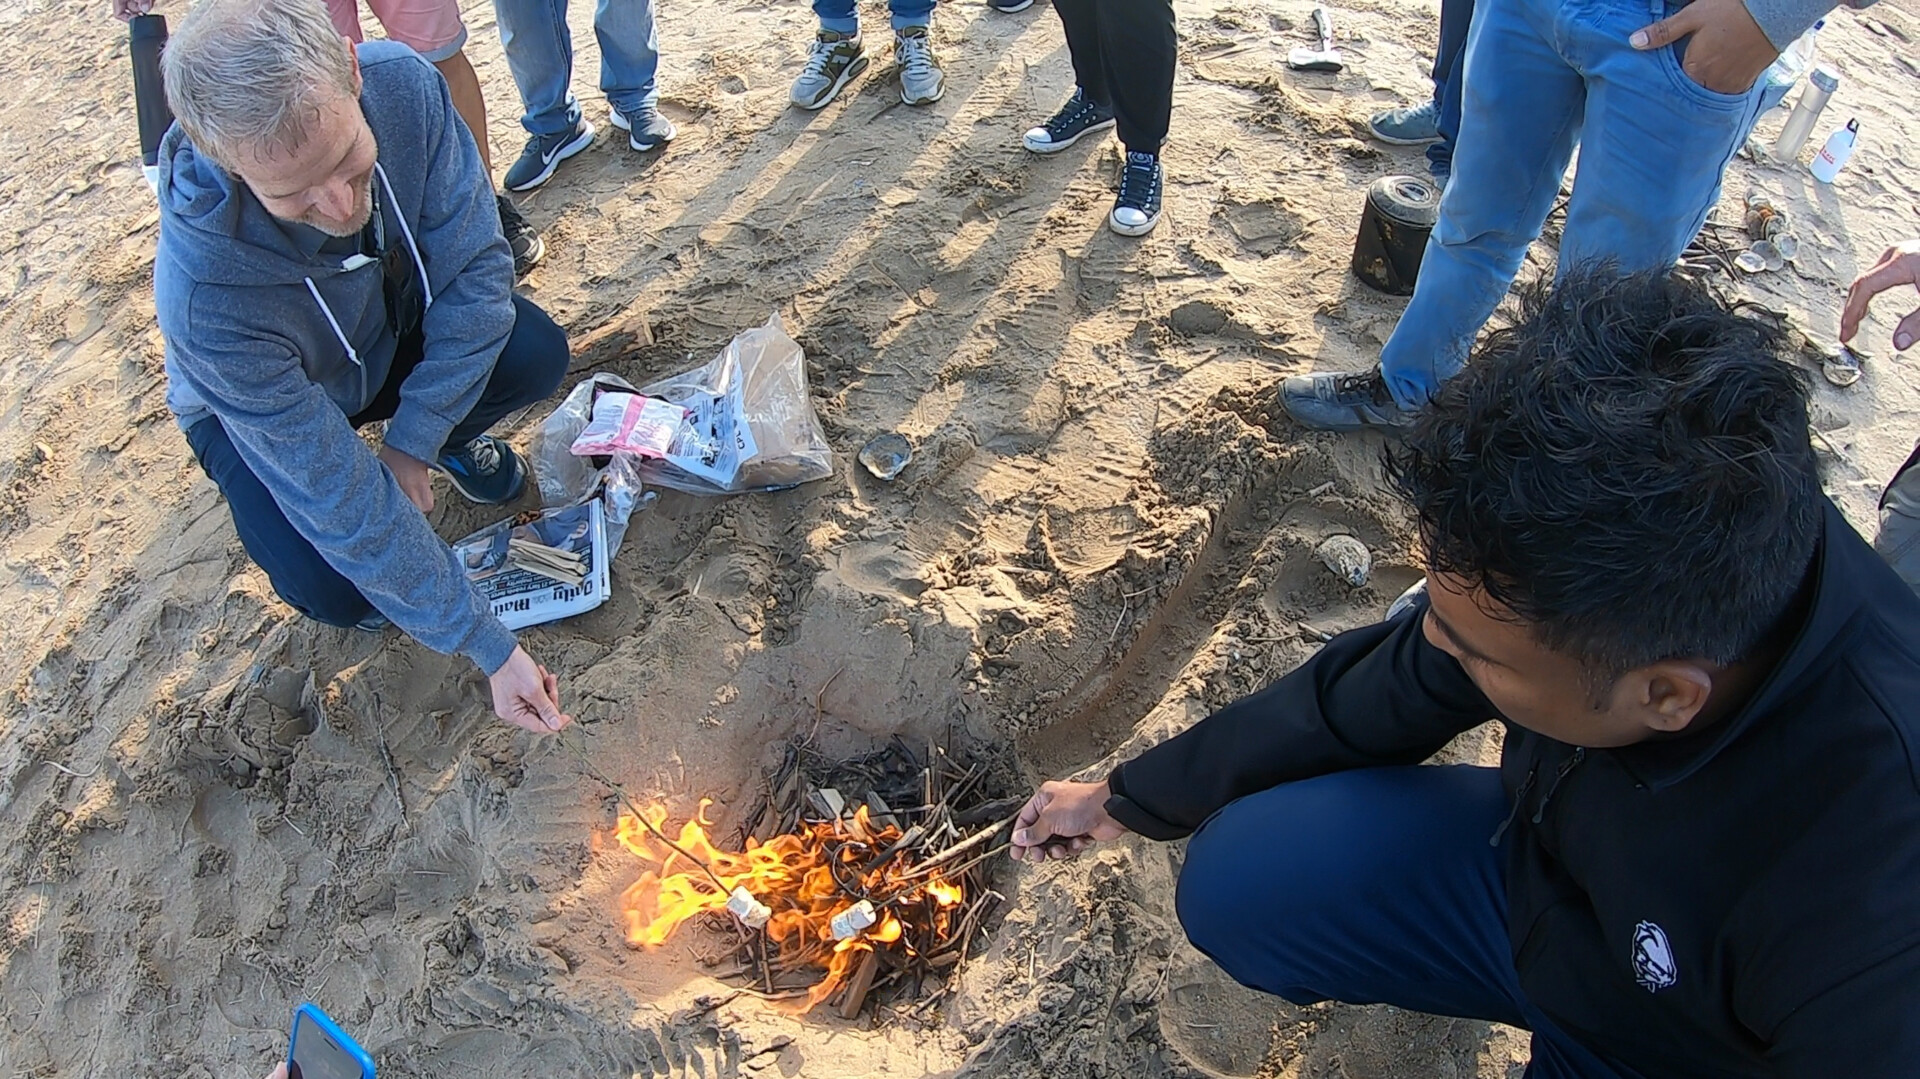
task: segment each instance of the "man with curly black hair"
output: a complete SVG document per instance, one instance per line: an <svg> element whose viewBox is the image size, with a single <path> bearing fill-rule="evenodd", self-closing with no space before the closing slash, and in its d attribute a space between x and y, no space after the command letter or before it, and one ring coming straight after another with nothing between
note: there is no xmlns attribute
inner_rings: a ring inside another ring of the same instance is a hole
<svg viewBox="0 0 1920 1079"><path fill-rule="evenodd" d="M1240 982L1302 1004L1332 999L1504 1022L1534 1032L1530 1077L1911 1076L1920 1052L1920 603L1823 496L1808 433L1807 388L1779 332L1674 279L1575 270L1553 292L1534 291L1517 326L1493 335L1388 455L1388 475L1417 517L1430 588L1405 615L1339 636L1293 673L1115 769L1103 784L1046 783L1016 821L1015 853L1030 860L1064 856L1129 830L1163 841L1190 835L1176 905L1190 939ZM1418 766L1450 739L1492 717L1507 728L1500 767Z"/></svg>

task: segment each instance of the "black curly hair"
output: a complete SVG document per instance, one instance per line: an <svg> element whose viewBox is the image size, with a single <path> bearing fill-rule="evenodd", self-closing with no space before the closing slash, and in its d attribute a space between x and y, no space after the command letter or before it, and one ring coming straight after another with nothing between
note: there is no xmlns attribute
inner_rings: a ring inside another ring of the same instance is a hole
<svg viewBox="0 0 1920 1079"><path fill-rule="evenodd" d="M1781 329L1733 307L1703 286L1658 274L1625 275L1603 265L1569 271L1556 285L1536 284L1522 290L1518 323L1490 334L1386 455L1387 476L1415 510L1429 570L1459 576L1517 614L1547 648L1575 657L1607 682L1627 670L1663 659L1694 658L1727 665L1750 655L1787 609L1806 574L1821 532L1824 501L1808 428L1808 385Z"/></svg>

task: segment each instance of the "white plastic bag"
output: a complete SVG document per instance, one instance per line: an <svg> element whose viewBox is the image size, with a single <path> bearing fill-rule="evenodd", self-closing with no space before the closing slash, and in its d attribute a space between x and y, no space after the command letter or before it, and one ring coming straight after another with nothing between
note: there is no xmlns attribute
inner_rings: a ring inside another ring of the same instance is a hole
<svg viewBox="0 0 1920 1079"><path fill-rule="evenodd" d="M605 389L632 394L633 386L616 376L602 372L576 385L561 404L543 422L533 438L532 457L535 476L543 505L552 509L578 504L596 496L602 500L608 559L619 549L632 513L654 497L643 485L633 466L635 459L625 455L592 458L574 456L569 449L591 420L594 399Z"/></svg>
<svg viewBox="0 0 1920 1079"><path fill-rule="evenodd" d="M803 349L785 332L777 312L763 326L742 332L712 361L697 369L641 387L639 392L686 407L691 415L684 442L677 441L664 460L634 461L638 475L647 483L697 494L725 494L783 489L830 476L834 469L832 453L809 397Z"/></svg>

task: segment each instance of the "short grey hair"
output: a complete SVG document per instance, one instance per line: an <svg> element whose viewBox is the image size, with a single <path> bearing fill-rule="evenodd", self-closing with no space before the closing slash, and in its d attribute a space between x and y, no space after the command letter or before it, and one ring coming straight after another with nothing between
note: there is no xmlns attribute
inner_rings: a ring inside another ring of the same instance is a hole
<svg viewBox="0 0 1920 1079"><path fill-rule="evenodd" d="M162 64L167 100L179 124L198 149L231 172L243 149L258 153L281 152L302 145L320 109L336 96L355 97L353 61L348 43L333 24L321 0L197 0L163 49Z"/></svg>

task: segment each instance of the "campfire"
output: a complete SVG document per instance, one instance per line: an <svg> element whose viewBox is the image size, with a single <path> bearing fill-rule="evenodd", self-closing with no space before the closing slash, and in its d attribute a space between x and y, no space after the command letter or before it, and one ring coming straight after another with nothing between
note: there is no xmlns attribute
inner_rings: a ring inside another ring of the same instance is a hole
<svg viewBox="0 0 1920 1079"><path fill-rule="evenodd" d="M897 741L887 749L850 762L815 762L802 744L789 744L782 766L765 782L765 797L732 844L715 843L706 802L675 831L665 808L630 808L620 818L615 838L646 867L621 898L629 944L642 949L662 945L690 921L723 931L726 950L702 958L717 974L769 999L794 1001L802 1012L836 998L841 1016L852 1019L874 990L893 986L892 1000L914 1002L905 1013L917 1017L943 995L947 976L962 965L979 922L1002 897L985 887L984 861L1004 848L1007 824L1020 799L987 800L980 792L987 766L958 767L940 747L929 746L924 764Z"/></svg>

